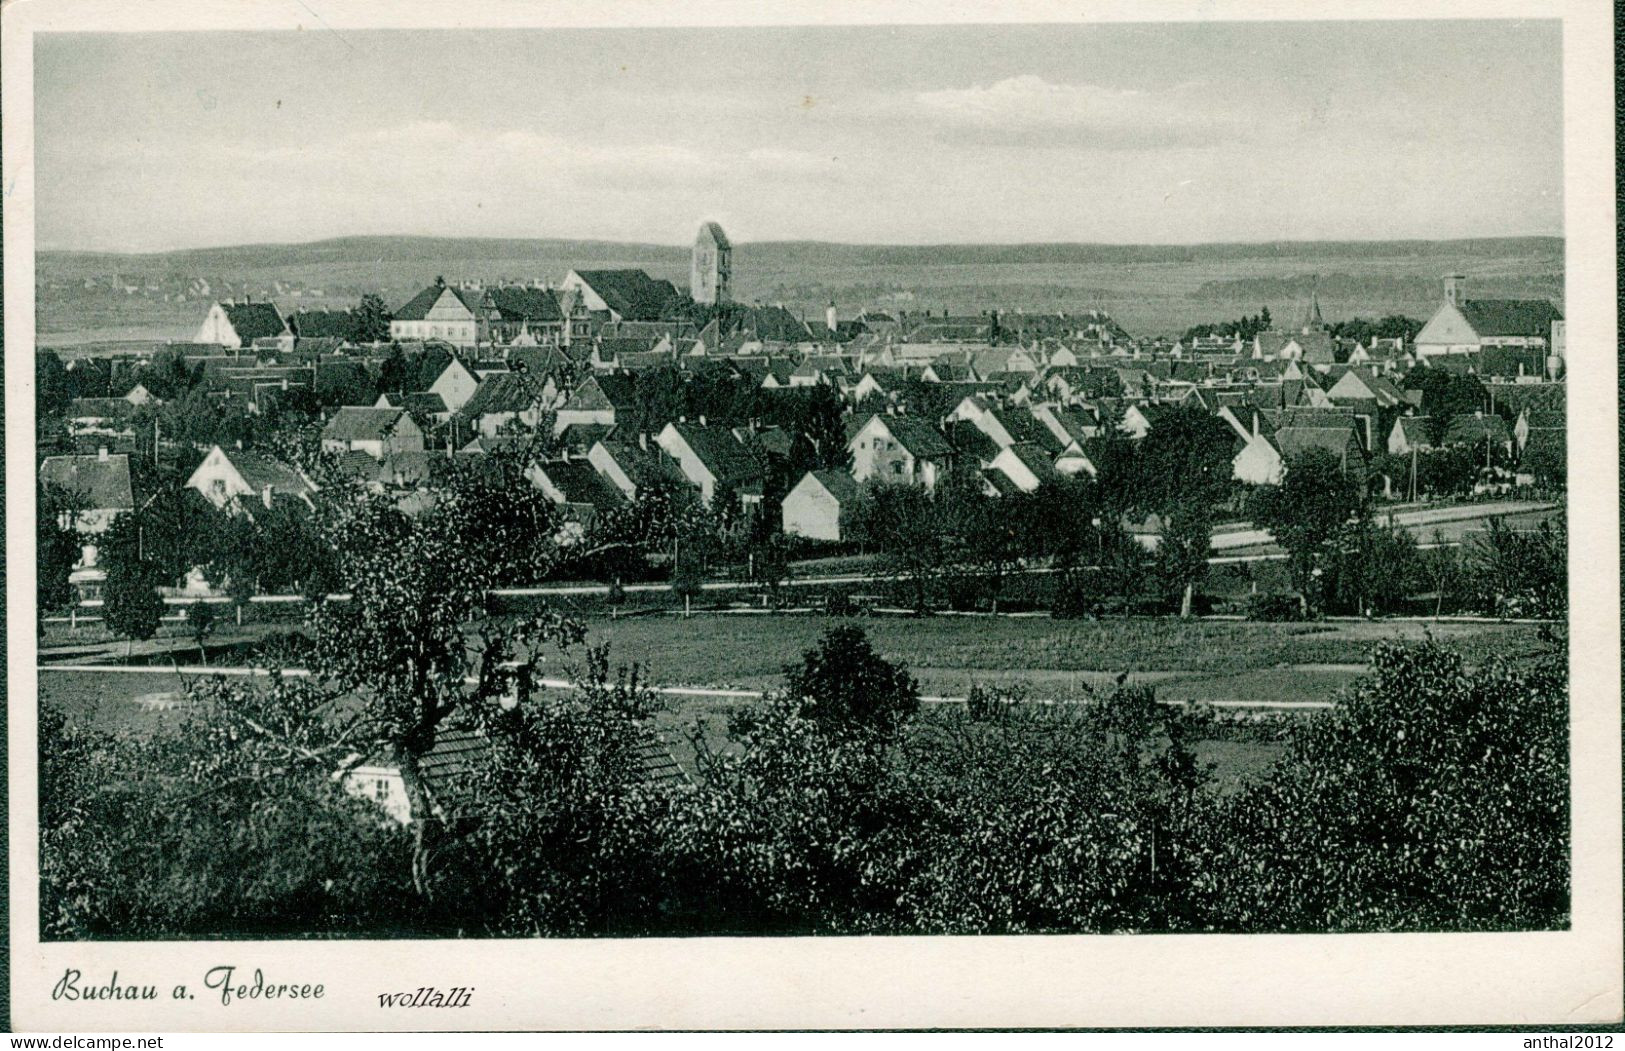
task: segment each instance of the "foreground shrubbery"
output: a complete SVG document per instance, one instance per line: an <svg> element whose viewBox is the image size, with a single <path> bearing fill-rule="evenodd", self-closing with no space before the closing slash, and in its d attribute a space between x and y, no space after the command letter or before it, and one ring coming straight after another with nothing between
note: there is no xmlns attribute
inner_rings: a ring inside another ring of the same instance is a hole
<svg viewBox="0 0 1625 1051"><path fill-rule="evenodd" d="M42 927L48 938L387 934L524 935L1500 929L1559 928L1568 922L1567 681L1560 647L1531 666L1466 669L1459 657L1433 644L1381 647L1374 671L1339 708L1294 725L1285 755L1265 779L1224 794L1189 746L1212 732L1210 713L1158 704L1145 688L1120 688L1088 705L1038 705L983 689L972 706L918 708L916 684L848 628L790 670L791 689L737 719L727 750L700 749L697 785L649 785L639 775L635 754L653 704L634 676L612 676L601 654L588 662L582 693L481 715L493 750L470 786L469 815L426 846L337 789L319 767L218 736L232 717L204 704L191 731L142 742L112 741L42 720ZM297 684L278 705L252 711L288 718L300 705ZM414 889L414 857L428 866Z"/></svg>

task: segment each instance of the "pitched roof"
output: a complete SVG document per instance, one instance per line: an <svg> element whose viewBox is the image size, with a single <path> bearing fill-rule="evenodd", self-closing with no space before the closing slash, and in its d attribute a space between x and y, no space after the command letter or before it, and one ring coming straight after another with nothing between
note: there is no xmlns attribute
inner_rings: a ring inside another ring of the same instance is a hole
<svg viewBox="0 0 1625 1051"><path fill-rule="evenodd" d="M1458 308L1479 337L1531 337L1550 338L1552 321L1562 320L1562 315L1548 300L1487 299L1483 300L1464 300Z"/></svg>
<svg viewBox="0 0 1625 1051"><path fill-rule="evenodd" d="M857 500L860 494L860 487L848 472L830 469L825 469L808 472L841 504L847 504Z"/></svg>
<svg viewBox="0 0 1625 1051"><path fill-rule="evenodd" d="M269 487L274 495L301 496L314 491L314 487L295 469L256 452L238 450L224 453L231 464L249 487L259 492Z"/></svg>
<svg viewBox="0 0 1625 1051"><path fill-rule="evenodd" d="M220 304L239 340L245 343L261 338L280 336L287 332L287 325L274 304L266 302Z"/></svg>
<svg viewBox="0 0 1625 1051"><path fill-rule="evenodd" d="M1313 449L1328 451L1341 458L1345 455L1352 440L1354 449L1363 452L1352 430L1339 427L1287 427L1276 430L1272 440L1283 458L1289 458Z"/></svg>
<svg viewBox="0 0 1625 1051"><path fill-rule="evenodd" d="M134 506L129 467L129 457L125 454L110 454L104 459L98 454L49 456L42 461L39 471L40 482L58 486L79 496L86 510L129 510Z"/></svg>
<svg viewBox="0 0 1625 1051"><path fill-rule="evenodd" d="M1000 453L1000 447L994 440L969 420L955 420L948 423L945 429L948 440L962 455L973 458L979 463L989 463Z"/></svg>
<svg viewBox="0 0 1625 1051"><path fill-rule="evenodd" d="M495 287L487 290L487 299L499 319L506 321L537 322L563 321L563 316L556 297L548 290L521 286L517 287Z"/></svg>
<svg viewBox="0 0 1625 1051"><path fill-rule="evenodd" d="M538 468L563 497L566 503L590 506L600 511L619 506L625 502L622 492L604 478L584 459L540 464Z"/></svg>
<svg viewBox="0 0 1625 1051"><path fill-rule="evenodd" d="M718 426L701 426L690 423L677 423L671 425L714 477L723 484L731 484L760 478L763 469L730 429Z"/></svg>
<svg viewBox="0 0 1625 1051"><path fill-rule="evenodd" d="M288 329L302 339L334 337L341 340L348 337L353 327L353 319L349 311L327 310L300 310L289 316L287 323Z"/></svg>
<svg viewBox="0 0 1625 1051"><path fill-rule="evenodd" d="M575 272L615 313L628 320L658 321L680 299L679 293L669 281L653 279L641 269L617 269L613 270L579 270Z"/></svg>
<svg viewBox="0 0 1625 1051"><path fill-rule="evenodd" d="M429 312L439 301L444 292L450 290L470 313L476 316L480 314L485 294L479 290L465 290L437 282L423 289L394 312L393 319L401 321L424 321Z"/></svg>
<svg viewBox="0 0 1625 1051"><path fill-rule="evenodd" d="M487 414L525 412L541 400L540 381L532 379L527 375L510 372L499 372L487 374L458 414L465 419L473 419Z"/></svg>
<svg viewBox="0 0 1625 1051"><path fill-rule="evenodd" d="M936 459L951 455L954 449L945 436L930 423L917 417L888 415L880 418L893 437L912 455L920 459Z"/></svg>
<svg viewBox="0 0 1625 1051"><path fill-rule="evenodd" d="M375 441L385 439L405 414L403 409L345 406L339 408L323 428L322 438L340 441Z"/></svg>

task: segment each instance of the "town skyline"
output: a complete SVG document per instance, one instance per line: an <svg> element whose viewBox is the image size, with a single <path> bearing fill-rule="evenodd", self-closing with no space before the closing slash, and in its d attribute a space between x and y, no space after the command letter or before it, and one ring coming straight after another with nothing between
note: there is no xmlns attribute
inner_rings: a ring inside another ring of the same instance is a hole
<svg viewBox="0 0 1625 1051"><path fill-rule="evenodd" d="M245 244L297 244L343 236L536 238L681 245L698 218L719 220L741 243L1166 245L1555 236L1562 233L1560 36L1553 21L1181 25L889 27L433 32L59 35L36 43L38 246L48 250L156 252Z"/></svg>

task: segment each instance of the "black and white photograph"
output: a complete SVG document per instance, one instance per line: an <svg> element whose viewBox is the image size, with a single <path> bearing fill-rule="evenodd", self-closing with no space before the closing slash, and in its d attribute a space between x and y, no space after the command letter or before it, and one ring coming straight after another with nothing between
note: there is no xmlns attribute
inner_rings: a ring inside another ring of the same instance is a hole
<svg viewBox="0 0 1625 1051"><path fill-rule="evenodd" d="M919 945L1165 944L1165 935L1343 936L1574 933L1578 909L1570 568L1572 454L1615 457L1569 410L1581 387L1613 397L1613 305L1573 298L1563 17L1468 18L987 22L350 26L319 3L254 28L31 29L30 216L27 289L33 327L7 356L33 412L9 421L13 500L33 477L33 539L10 527L13 773L23 706L38 806L25 845L28 923L58 1003L192 983L199 999L230 1004L256 944L289 954L414 942L419 961L476 946L674 942L677 959L717 944ZM174 978L73 962L124 943L210 944L208 962ZM358 1000L455 1010L471 982L392 977L382 964ZM1595 562L1604 618L1617 615L1617 562ZM1617 732L1619 697L1590 693Z"/></svg>

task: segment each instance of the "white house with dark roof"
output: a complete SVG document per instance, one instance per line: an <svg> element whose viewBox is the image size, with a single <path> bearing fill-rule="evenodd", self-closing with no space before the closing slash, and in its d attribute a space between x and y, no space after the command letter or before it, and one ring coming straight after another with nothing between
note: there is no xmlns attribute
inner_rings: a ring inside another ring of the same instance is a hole
<svg viewBox="0 0 1625 1051"><path fill-rule="evenodd" d="M785 496L781 508L783 533L817 540L838 541L843 537L860 492L857 482L846 472L833 470L808 471Z"/></svg>
<svg viewBox="0 0 1625 1051"><path fill-rule="evenodd" d="M846 446L853 462L852 473L855 480L862 482L873 479L890 484L918 484L930 491L953 463L954 449L946 437L926 420L902 415L875 414L858 427Z"/></svg>
<svg viewBox="0 0 1625 1051"><path fill-rule="evenodd" d="M217 509L253 514L255 507L270 508L277 500L294 500L309 506L318 487L296 468L251 451L236 450L229 453L216 444L188 478L186 486L197 491Z"/></svg>
<svg viewBox="0 0 1625 1051"><path fill-rule="evenodd" d="M389 454L403 452L421 452L424 448L424 433L411 414L401 408L361 406L345 406L339 408L324 426L321 437L323 451L331 452L363 452L379 461Z"/></svg>
<svg viewBox="0 0 1625 1051"><path fill-rule="evenodd" d="M64 517L70 519L60 524L71 527L81 534L92 535L104 532L118 514L133 510L134 504L128 454L111 454L104 447L94 454L47 456L41 463L38 476L41 483L58 487L71 496L78 509ZM92 554L88 563L95 562Z"/></svg>
<svg viewBox="0 0 1625 1051"><path fill-rule="evenodd" d="M662 321L681 300L681 296L669 281L654 279L641 269L619 269L615 270L571 270L560 285L562 290L573 294L588 311L604 315L611 321Z"/></svg>
<svg viewBox="0 0 1625 1051"><path fill-rule="evenodd" d="M1554 326L1561 330L1563 315L1548 300L1488 299L1466 299L1462 294L1463 275L1448 275L1445 279L1445 301L1419 332L1414 341L1416 353L1422 358L1475 353L1488 346L1541 348L1550 351L1554 338Z"/></svg>
<svg viewBox="0 0 1625 1051"><path fill-rule="evenodd" d="M490 324L491 310L484 290L459 288L446 283L443 278L437 278L435 282L418 293L395 311L390 326L391 340L443 340L459 347L470 347L491 341Z"/></svg>
<svg viewBox="0 0 1625 1051"><path fill-rule="evenodd" d="M194 339L195 343L214 344L233 349L253 346L258 339L284 339L291 349L292 336L282 315L274 303L254 301L241 302L226 301L213 303Z"/></svg>

